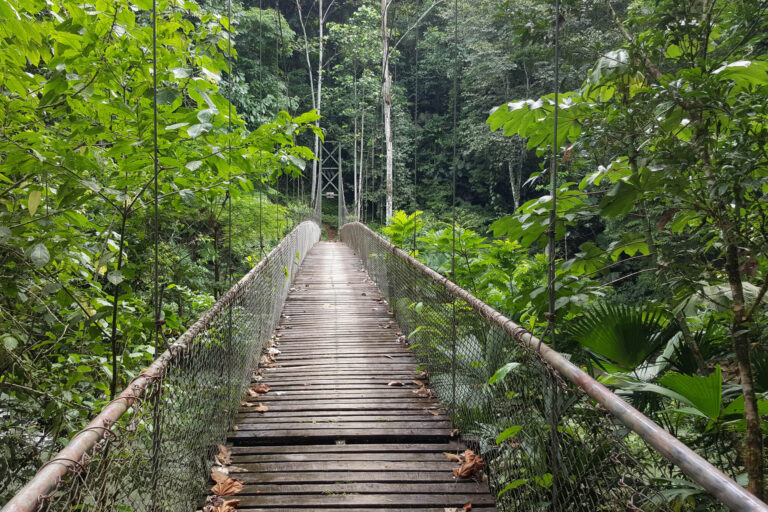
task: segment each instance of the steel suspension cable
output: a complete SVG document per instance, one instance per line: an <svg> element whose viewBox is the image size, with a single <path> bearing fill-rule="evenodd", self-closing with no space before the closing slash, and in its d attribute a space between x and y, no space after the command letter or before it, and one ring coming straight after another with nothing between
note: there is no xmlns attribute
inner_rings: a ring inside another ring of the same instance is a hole
<svg viewBox="0 0 768 512"><path fill-rule="evenodd" d="M227 0L227 25L228 47L228 149L228 162L227 185L226 197L228 201L228 289L232 287L233 269L232 244L232 201L231 190L232 140L232 100L233 102L232 92L232 4L231 0ZM229 325L231 339L231 324L230 327Z"/></svg>
<svg viewBox="0 0 768 512"><path fill-rule="evenodd" d="M152 9L152 48L153 94L153 160L154 182L153 186L154 212L154 266L153 264L154 280L153 296L155 323L155 344L156 354L159 348L160 342L160 308L159 301L160 297L159 288L159 185L158 130L158 109L157 98L158 94L157 77L157 0L153 0Z"/></svg>
<svg viewBox="0 0 768 512"><path fill-rule="evenodd" d="M258 202L259 206L259 218L258 227L260 254L263 258L265 254L263 239L263 187L264 183L261 177L263 170L263 161L262 150L259 148L259 175L260 177ZM263 86L263 0L259 0L259 83L260 93ZM260 94L260 98L263 103L263 94Z"/></svg>
<svg viewBox="0 0 768 512"><path fill-rule="evenodd" d="M160 354L161 335L162 331L159 278L159 178L158 117L157 52L157 0L153 0L152 7L152 63L153 85L153 150L154 182L153 186L154 204L154 263L153 267L154 275L153 299L154 305L155 343L155 353ZM161 397L159 391L151 394L151 401L155 410L153 417L152 442L151 458L152 474L157 474L160 462L160 449L162 437L161 419L162 411L160 404ZM155 509L159 500L158 493L158 479L153 479L151 489L152 508ZM118 371L114 367L113 372Z"/></svg>
<svg viewBox="0 0 768 512"><path fill-rule="evenodd" d="M559 152L558 143L559 86L560 48L560 20L561 0L556 0L554 31L554 112L552 155L550 169L550 184L551 208L549 214L548 239L548 262L547 285L548 299L547 328L550 343L552 348L556 350L555 273L556 250L555 245L557 213L557 190L558 156Z"/></svg>
<svg viewBox="0 0 768 512"><path fill-rule="evenodd" d="M457 221L456 216L456 179L458 159L457 146L458 142L457 137L457 119L458 111L457 107L458 99L458 75L460 71L458 56L458 0L454 0L454 42L453 51L454 69L452 99L452 128L453 132L452 136L453 152L452 175L452 200L451 204L452 216L452 237L451 260L451 280L455 282L456 238ZM455 416L456 410L456 390L457 352L456 301L452 299L452 411Z"/></svg>
<svg viewBox="0 0 768 512"><path fill-rule="evenodd" d="M281 37L282 30L280 21L279 8L279 0L275 0L275 6L274 10L275 18L276 35L277 41L276 47L275 70L276 77L280 75L280 59L282 38ZM278 243L281 237L280 222L280 195L279 184L280 176L278 175L275 181L276 197L275 205L276 221L276 240Z"/></svg>

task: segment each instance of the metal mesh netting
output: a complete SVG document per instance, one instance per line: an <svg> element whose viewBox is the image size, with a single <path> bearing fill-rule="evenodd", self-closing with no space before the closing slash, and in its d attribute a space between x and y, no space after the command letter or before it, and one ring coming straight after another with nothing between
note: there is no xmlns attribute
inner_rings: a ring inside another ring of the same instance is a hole
<svg viewBox="0 0 768 512"><path fill-rule="evenodd" d="M673 510L665 497L671 478L683 478L679 470L605 409L597 404L581 389L568 381L542 359L540 353L512 336L458 295L450 292L439 278L360 223L350 223L340 230L342 241L353 248L385 296L413 352L428 375L430 387L435 390L463 437L487 461L492 492L500 493L499 506L502 510L565 510L574 511ZM713 500L706 510L726 509Z"/></svg>
<svg viewBox="0 0 768 512"><path fill-rule="evenodd" d="M319 240L320 232L317 223L308 221L299 225L264 259L227 293L147 370L134 380L117 401L132 402L130 408L113 424L107 421L91 426L76 436L70 446L80 437L97 432L101 439L80 461L61 456L50 463L66 467L68 472L49 496L38 496L38 510L139 511L168 511L197 510L204 500L209 472L218 444L223 442L264 347L278 322L284 301L296 270L309 249ZM129 401L126 392L139 398Z"/></svg>

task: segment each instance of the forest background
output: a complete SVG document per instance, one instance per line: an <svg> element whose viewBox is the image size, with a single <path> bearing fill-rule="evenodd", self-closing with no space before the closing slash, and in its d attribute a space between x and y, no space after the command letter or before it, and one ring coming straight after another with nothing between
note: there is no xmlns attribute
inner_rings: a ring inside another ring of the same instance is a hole
<svg viewBox="0 0 768 512"><path fill-rule="evenodd" d="M343 144L346 201L351 213L384 234L438 271L449 274L456 221L456 282L537 334L545 333L554 313L557 347L759 496L764 496L763 420L768 382L765 294L768 287L768 187L766 3L755 0L566 1L558 21L560 117L554 142L555 3L541 0L399 1L389 3L382 31L382 3L375 1L234 0L232 14L234 61L229 75L230 22L225 1L159 2L164 24L159 34L160 198L159 224L153 216L152 77L146 66L151 37L148 0L45 3L0 0L2 96L0 187L0 351L1 497L6 498L154 357L153 278L154 233L158 233L163 331L172 340L288 231L309 207L318 137ZM688 507L707 507L699 488L666 474L671 498ZM557 147L556 230L550 231L552 146ZM548 301L548 235L555 237L554 312ZM331 237L337 224L335 201L326 201L325 223ZM392 166L393 218L387 223L387 164ZM485 361L492 375L508 361ZM384 120L391 115L391 158Z"/></svg>

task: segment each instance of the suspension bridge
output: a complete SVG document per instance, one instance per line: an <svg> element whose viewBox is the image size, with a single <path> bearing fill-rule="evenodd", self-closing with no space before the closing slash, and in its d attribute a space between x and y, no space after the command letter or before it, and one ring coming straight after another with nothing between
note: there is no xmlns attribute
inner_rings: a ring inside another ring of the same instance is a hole
<svg viewBox="0 0 768 512"><path fill-rule="evenodd" d="M107 405L4 506L3 512L61 511L212 512L302 510L477 511L673 511L669 489L710 495L715 510L768 511L768 507L684 444L519 325L348 216L344 195L341 150L337 148L332 175L320 172L314 214L299 224L182 335L166 344L166 350ZM319 241L323 193L336 193L341 241ZM154 182L155 230L159 227L156 9L153 5ZM228 71L232 71L232 40L227 34ZM228 110L228 132L232 132L231 105ZM231 200L226 196L231 231ZM155 251L155 283L159 276Z"/></svg>
<svg viewBox="0 0 768 512"><path fill-rule="evenodd" d="M340 194L341 241L320 241L319 216L302 223L112 401L2 509L6 512L57 510L130 511L403 510L672 510L658 481L660 468L678 468L720 503L723 510L768 510L762 502L530 333L357 222L347 222ZM486 383L500 360L512 361L505 376L493 385ZM638 459L636 447L644 445L648 455Z"/></svg>

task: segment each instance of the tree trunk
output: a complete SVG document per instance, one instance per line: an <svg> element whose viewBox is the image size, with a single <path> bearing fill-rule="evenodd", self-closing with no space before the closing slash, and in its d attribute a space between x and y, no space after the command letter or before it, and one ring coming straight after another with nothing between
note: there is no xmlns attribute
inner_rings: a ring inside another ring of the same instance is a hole
<svg viewBox="0 0 768 512"><path fill-rule="evenodd" d="M746 431L746 439L743 456L745 468L748 475L748 490L760 499L764 498L764 482L761 421L758 409L754 386L750 357L750 347L749 332L746 315L743 285L740 273L738 247L731 234L725 231L726 244L726 269L733 298L732 303L733 314L732 337L736 358L738 363L745 409Z"/></svg>
<svg viewBox="0 0 768 512"><path fill-rule="evenodd" d="M393 211L393 146L391 128L391 78L389 68L389 53L387 21L387 12L389 0L381 0L381 8L382 64L383 73L382 90L384 121L386 166L386 199L385 224L389 224Z"/></svg>
<svg viewBox="0 0 768 512"><path fill-rule="evenodd" d="M364 150L365 110L361 114L361 123L360 146L359 174L358 185L359 189L357 195L357 202L355 208L355 215L359 221L360 218L362 207L363 179Z"/></svg>

